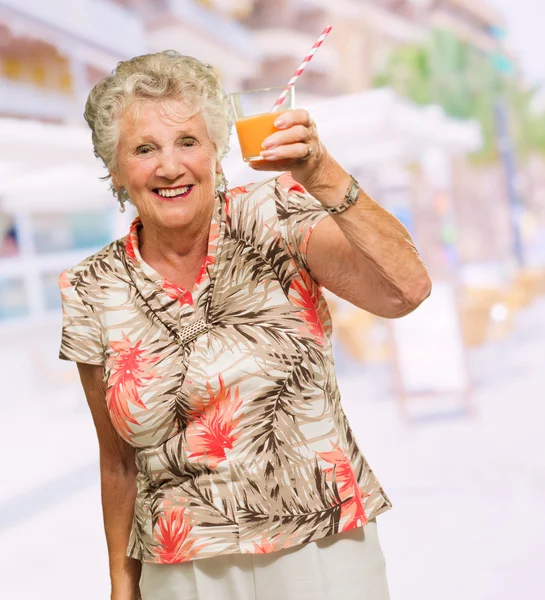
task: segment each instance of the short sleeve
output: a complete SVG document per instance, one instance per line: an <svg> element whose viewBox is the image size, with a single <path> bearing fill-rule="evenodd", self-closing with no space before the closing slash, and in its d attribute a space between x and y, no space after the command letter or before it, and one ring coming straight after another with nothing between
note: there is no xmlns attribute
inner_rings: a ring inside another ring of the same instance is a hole
<svg viewBox="0 0 545 600"><path fill-rule="evenodd" d="M324 218L328 216L322 205L304 189L301 185L294 180L289 173L285 173L276 179L276 197L277 211L281 229L289 250L299 266L309 271L306 258L309 239L314 227Z"/></svg>
<svg viewBox="0 0 545 600"><path fill-rule="evenodd" d="M59 277L59 285L61 293L62 302L63 320L61 346L59 354L60 359L95 365L102 365L105 361L105 356L103 343L102 328L90 305L84 303L73 284L67 270Z"/></svg>

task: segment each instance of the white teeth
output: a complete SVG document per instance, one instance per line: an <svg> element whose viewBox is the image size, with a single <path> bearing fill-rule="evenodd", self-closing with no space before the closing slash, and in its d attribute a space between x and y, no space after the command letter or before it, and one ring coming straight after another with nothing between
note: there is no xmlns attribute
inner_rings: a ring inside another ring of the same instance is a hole
<svg viewBox="0 0 545 600"><path fill-rule="evenodd" d="M158 189L157 192L160 196L165 197L173 197L184 193L188 191L191 186L180 187L182 188L172 189Z"/></svg>

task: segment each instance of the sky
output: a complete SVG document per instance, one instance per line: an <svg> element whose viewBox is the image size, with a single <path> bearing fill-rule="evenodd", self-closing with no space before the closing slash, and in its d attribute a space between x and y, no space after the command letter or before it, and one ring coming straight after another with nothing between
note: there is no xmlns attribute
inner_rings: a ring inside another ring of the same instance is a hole
<svg viewBox="0 0 545 600"><path fill-rule="evenodd" d="M508 35L507 40L508 45L520 57L521 65L526 81L531 84L545 83L545 4L544 0L486 0L487 4L500 10L505 18Z"/></svg>

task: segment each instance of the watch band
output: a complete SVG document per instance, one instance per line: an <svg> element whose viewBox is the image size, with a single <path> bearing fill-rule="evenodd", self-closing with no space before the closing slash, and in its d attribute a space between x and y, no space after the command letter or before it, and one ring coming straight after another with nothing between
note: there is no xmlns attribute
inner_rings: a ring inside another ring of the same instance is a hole
<svg viewBox="0 0 545 600"><path fill-rule="evenodd" d="M341 213L345 211L357 202L359 195L361 191L361 188L355 178L350 174L351 181L344 198L343 202L337 205L333 206L329 206L323 205L324 210L330 214L336 215Z"/></svg>

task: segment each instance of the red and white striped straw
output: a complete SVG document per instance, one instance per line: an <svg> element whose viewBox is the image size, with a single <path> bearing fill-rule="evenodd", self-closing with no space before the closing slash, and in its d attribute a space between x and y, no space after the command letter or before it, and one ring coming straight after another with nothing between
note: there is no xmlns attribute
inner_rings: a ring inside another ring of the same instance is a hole
<svg viewBox="0 0 545 600"><path fill-rule="evenodd" d="M276 101L272 109L272 113L283 103L290 89L295 83L304 70L305 68L324 41L331 30L333 26L329 26L325 28L320 36L313 46L311 50L296 71Z"/></svg>

